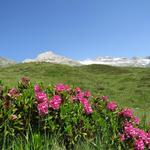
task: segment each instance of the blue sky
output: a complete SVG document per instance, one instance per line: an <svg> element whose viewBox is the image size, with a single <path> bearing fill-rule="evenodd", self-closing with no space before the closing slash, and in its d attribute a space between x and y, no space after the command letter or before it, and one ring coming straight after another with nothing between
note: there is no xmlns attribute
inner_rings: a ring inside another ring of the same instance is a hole
<svg viewBox="0 0 150 150"><path fill-rule="evenodd" d="M40 53L49 50L51 50L59 54L75 59L93 58L97 56L129 56L127 57L136 56L146 56L150 55L150 0L0 0L0 56L9 58L20 61L26 58L34 58Z"/></svg>

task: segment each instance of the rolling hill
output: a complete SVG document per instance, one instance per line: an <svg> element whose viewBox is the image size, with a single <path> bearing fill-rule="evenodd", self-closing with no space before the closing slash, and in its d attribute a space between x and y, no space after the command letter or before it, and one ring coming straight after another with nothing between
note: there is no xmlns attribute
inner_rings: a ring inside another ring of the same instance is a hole
<svg viewBox="0 0 150 150"><path fill-rule="evenodd" d="M35 63L30 63L18 64L3 68L0 68L0 79L9 87L15 86L19 79L23 76L28 76L34 84L41 81L45 84L64 83L82 87L84 89L88 89L95 95L107 95L113 100L117 101L120 105L134 108L135 112L140 113L142 116L145 112L148 116L150 113L150 75L149 77L150 72L150 68L116 67L104 65L97 65L73 66L64 65L58 64L46 63L38 62L40 63L33 62Z"/></svg>

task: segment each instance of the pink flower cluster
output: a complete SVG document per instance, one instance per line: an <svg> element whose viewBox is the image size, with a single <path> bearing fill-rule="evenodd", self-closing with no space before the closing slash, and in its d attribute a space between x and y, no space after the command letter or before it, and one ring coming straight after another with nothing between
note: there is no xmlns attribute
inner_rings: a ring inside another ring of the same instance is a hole
<svg viewBox="0 0 150 150"><path fill-rule="evenodd" d="M127 119L131 119L132 123L133 123L137 125L141 124L140 123L140 119L137 117L133 115L133 110L129 108L125 108L120 111L122 112L119 112L119 116L121 116L125 118L125 119L129 118Z"/></svg>
<svg viewBox="0 0 150 150"><path fill-rule="evenodd" d="M146 132L136 126L140 124L140 120L139 118L134 116L133 114L133 110L128 108L124 108L124 110L123 108L119 114L119 116L121 116L125 118L125 121L123 125L123 132L120 136L120 140L123 141L125 141L129 139L134 141L134 149L137 150L144 150L144 149L146 146L149 150L150 148L150 133L148 132Z"/></svg>
<svg viewBox="0 0 150 150"><path fill-rule="evenodd" d="M85 91L84 93L84 97L88 98L92 96L91 95L90 91Z"/></svg>
<svg viewBox="0 0 150 150"><path fill-rule="evenodd" d="M75 90L76 93L80 93L81 91L82 90L78 87L76 87Z"/></svg>
<svg viewBox="0 0 150 150"><path fill-rule="evenodd" d="M41 89L39 85L35 85L34 88L35 93L41 92Z"/></svg>
<svg viewBox="0 0 150 150"><path fill-rule="evenodd" d="M55 87L55 91L58 92L69 91L70 89L71 88L67 85L65 85L61 83L57 84Z"/></svg>
<svg viewBox="0 0 150 150"><path fill-rule="evenodd" d="M134 145L134 149L137 150L144 150L145 147L144 144L143 140L140 139L136 139Z"/></svg>
<svg viewBox="0 0 150 150"><path fill-rule="evenodd" d="M145 131L139 128L132 126L134 125L130 122L125 122L124 125L124 130L122 136L124 136L124 139L120 139L123 141L127 139L132 139L134 140L134 144L135 150L144 150L145 146L146 147L150 148L150 134L149 132L145 132Z"/></svg>
<svg viewBox="0 0 150 150"><path fill-rule="evenodd" d="M62 101L61 97L58 95L54 95L49 101L47 95L47 94L42 91L38 85L35 85L34 87L35 95L38 104L37 107L38 110L40 115L42 116L48 114L48 108L50 108L50 107L54 109L55 110L59 109L60 105L61 105ZM73 96L72 97L73 102L75 100L79 100L79 102L83 104L84 110L87 114L91 114L93 111L88 101L88 99L91 95L92 94L88 91L82 92L80 88L79 87L75 89L75 94L77 95ZM68 91L70 90L70 87L68 85L58 84L55 86L55 90L59 95L59 92Z"/></svg>
<svg viewBox="0 0 150 150"><path fill-rule="evenodd" d="M7 95L14 98L18 97L20 95L19 91L15 88L11 88L8 92L8 94Z"/></svg>
<svg viewBox="0 0 150 150"><path fill-rule="evenodd" d="M124 134L120 134L120 141L124 141L125 139L125 135Z"/></svg>
<svg viewBox="0 0 150 150"><path fill-rule="evenodd" d="M136 124L137 125L141 124L140 123L140 119L137 117L132 117L132 122Z"/></svg>
<svg viewBox="0 0 150 150"><path fill-rule="evenodd" d="M35 96L36 98L38 103L37 107L39 114L39 115L44 116L44 115L48 114L48 98L46 94L46 93L43 92L38 85L36 85L34 86Z"/></svg>
<svg viewBox="0 0 150 150"><path fill-rule="evenodd" d="M72 91L68 85L58 84L57 84L54 89L55 89L55 92L57 95L52 96L50 100L48 98L47 94L43 91L41 89L38 85L35 85L34 89L35 93L35 96L37 100L37 107L39 114L39 115L43 116L47 114L48 114L48 109L51 108L54 110L58 110L59 109L61 104L62 104L62 100L61 96L63 91L69 91L70 95L71 102L80 102L83 106L84 111L86 114L90 114L93 113L93 110L89 102L89 98L91 97L91 93L88 91L82 92L80 88L78 87L73 90ZM150 131L148 132L146 132L138 127L138 126L140 123L140 122L139 118L134 116L133 114L133 110L128 108L124 108L119 112L119 116L124 118L125 121L123 125L123 129L120 135L120 141L125 142L130 140L134 142L134 149L137 150L144 150L144 148L146 148L150 149ZM101 98L104 102L105 100L106 108L110 111L116 111L116 110L118 107L117 103L112 101L113 102L108 102L108 97L106 96L102 96Z"/></svg>
<svg viewBox="0 0 150 150"><path fill-rule="evenodd" d="M108 100L108 96L102 95L104 96L99 97L104 101L107 101Z"/></svg>
<svg viewBox="0 0 150 150"><path fill-rule="evenodd" d="M42 92L37 92L36 95L35 95L38 102L38 103L42 103L43 102L48 101L48 99L46 93Z"/></svg>
<svg viewBox="0 0 150 150"><path fill-rule="evenodd" d="M60 96L58 95L54 95L49 102L47 95L47 94L42 91L38 85L36 85L34 86L35 96L36 98L38 103L37 107L39 114L39 115L43 116L47 114L48 114L48 108L52 107L54 110L60 109L59 108L61 104L61 100L62 101Z"/></svg>
<svg viewBox="0 0 150 150"><path fill-rule="evenodd" d="M37 108L39 112L39 115L43 116L47 114L48 114L48 105L47 101L45 101L43 102L38 104Z"/></svg>
<svg viewBox="0 0 150 150"><path fill-rule="evenodd" d="M115 111L117 107L117 106L116 102L108 102L106 106L107 109L111 111Z"/></svg>
<svg viewBox="0 0 150 150"><path fill-rule="evenodd" d="M133 118L133 110L128 108L124 108L119 114L121 114L119 115L127 118Z"/></svg>
<svg viewBox="0 0 150 150"><path fill-rule="evenodd" d="M79 102L83 105L85 113L88 114L94 113L93 112L91 105L89 103L88 99L91 95L92 94L88 91L83 92L79 89L81 88L76 88L75 90L77 94L76 95L74 99L75 100L79 100Z"/></svg>
<svg viewBox="0 0 150 150"><path fill-rule="evenodd" d="M150 149L150 129L147 133L147 139L148 149Z"/></svg>
<svg viewBox="0 0 150 150"><path fill-rule="evenodd" d="M93 111L87 99L83 97L84 98L80 98L79 100L81 104L82 103L84 107L84 111L88 114L91 114Z"/></svg>
<svg viewBox="0 0 150 150"><path fill-rule="evenodd" d="M54 95L51 99L49 103L49 106L53 108L55 110L59 109L60 106L62 101L60 96L58 95Z"/></svg>

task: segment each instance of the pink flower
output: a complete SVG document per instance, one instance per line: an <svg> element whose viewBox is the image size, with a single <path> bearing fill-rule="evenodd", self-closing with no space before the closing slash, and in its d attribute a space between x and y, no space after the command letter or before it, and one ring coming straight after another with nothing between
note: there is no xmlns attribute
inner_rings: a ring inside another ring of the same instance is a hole
<svg viewBox="0 0 150 150"><path fill-rule="evenodd" d="M49 101L48 100L46 93L42 92L39 92L35 94L36 98L39 104L40 103L45 101Z"/></svg>
<svg viewBox="0 0 150 150"><path fill-rule="evenodd" d="M69 91L70 89L71 88L67 85L61 84L62 83L58 84L55 86L55 90L58 92Z"/></svg>
<svg viewBox="0 0 150 150"><path fill-rule="evenodd" d="M147 139L145 143L148 145L148 149L150 149L150 131L148 132L147 133Z"/></svg>
<svg viewBox="0 0 150 150"><path fill-rule="evenodd" d="M147 140L147 133L145 131L138 128L137 129L137 136L138 138L143 140L145 143Z"/></svg>
<svg viewBox="0 0 150 150"><path fill-rule="evenodd" d="M140 119L137 117L133 117L135 118L132 118L133 123L135 123L137 125L141 124L140 123Z"/></svg>
<svg viewBox="0 0 150 150"><path fill-rule="evenodd" d="M84 92L78 92L76 96L76 99L80 101L79 102L83 104L84 110L86 114L90 114L93 113L92 107L90 105L87 99L90 95L90 92L88 91ZM86 98L85 99L85 97L86 97Z"/></svg>
<svg viewBox="0 0 150 150"><path fill-rule="evenodd" d="M125 135L129 138L133 138L137 137L138 133L136 128L134 128L132 124L128 123L130 124L126 124L124 127L124 129Z"/></svg>
<svg viewBox="0 0 150 150"><path fill-rule="evenodd" d="M129 138L134 138L144 140L142 141L146 143L147 141L147 133L141 129L133 127L132 123L128 122L125 122L124 127L124 131L125 135Z"/></svg>
<svg viewBox="0 0 150 150"><path fill-rule="evenodd" d="M75 92L79 93L80 91L81 93L81 89L78 87L76 87L75 90Z"/></svg>
<svg viewBox="0 0 150 150"><path fill-rule="evenodd" d="M117 104L114 102L108 102L106 108L111 111L115 111L117 107Z"/></svg>
<svg viewBox="0 0 150 150"><path fill-rule="evenodd" d="M43 116L47 114L48 114L48 104L45 100L44 102L38 104L37 108L39 113L39 115Z"/></svg>
<svg viewBox="0 0 150 150"><path fill-rule="evenodd" d="M13 97L18 97L20 95L17 89L15 88L11 88L8 93L8 96Z"/></svg>
<svg viewBox="0 0 150 150"><path fill-rule="evenodd" d="M60 96L58 95L56 95L52 97L49 103L49 106L53 108L55 110L59 109L60 106L62 101Z"/></svg>
<svg viewBox="0 0 150 150"><path fill-rule="evenodd" d="M133 124L131 122L125 121L123 125L125 128L125 126L130 127L128 126L132 127L131 126L133 127Z"/></svg>
<svg viewBox="0 0 150 150"><path fill-rule="evenodd" d="M76 99L80 100L78 101L82 100L83 97L84 99L84 93L83 92L79 92L76 96Z"/></svg>
<svg viewBox="0 0 150 150"><path fill-rule="evenodd" d="M39 85L35 85L34 88L34 90L36 93L41 92L41 89Z"/></svg>
<svg viewBox="0 0 150 150"><path fill-rule="evenodd" d="M85 114L89 114L93 113L92 107L88 104L89 105L84 105L84 111L87 113Z"/></svg>
<svg viewBox="0 0 150 150"><path fill-rule="evenodd" d="M48 98L46 93L42 92L39 86L37 85L34 86L35 96L36 98L38 103L37 106L38 111L40 116L44 116L44 115L48 114Z"/></svg>
<svg viewBox="0 0 150 150"><path fill-rule="evenodd" d="M88 100L85 98L83 97L79 99L80 103L82 103L84 105L88 104Z"/></svg>
<svg viewBox="0 0 150 150"><path fill-rule="evenodd" d="M144 146L145 148L143 140L139 139L137 139L136 141L135 139L134 148L136 150L144 150Z"/></svg>
<svg viewBox="0 0 150 150"><path fill-rule="evenodd" d="M125 140L125 136L126 135L122 134L120 136L120 141L124 142L123 141Z"/></svg>
<svg viewBox="0 0 150 150"><path fill-rule="evenodd" d="M120 115L124 117L131 118L133 117L133 110L128 108L124 108L120 113Z"/></svg>
<svg viewBox="0 0 150 150"><path fill-rule="evenodd" d="M91 95L90 91L85 91L84 93L84 97L89 98Z"/></svg>
<svg viewBox="0 0 150 150"><path fill-rule="evenodd" d="M101 98L103 101L107 101L108 100L108 96L103 96L105 95L101 96Z"/></svg>
<svg viewBox="0 0 150 150"><path fill-rule="evenodd" d="M80 103L82 103L84 108L84 111L88 114L94 113L93 112L92 107L90 105L87 99L83 97L79 99Z"/></svg>
<svg viewBox="0 0 150 150"><path fill-rule="evenodd" d="M65 90L68 91L70 90L70 86L69 85L65 85Z"/></svg>

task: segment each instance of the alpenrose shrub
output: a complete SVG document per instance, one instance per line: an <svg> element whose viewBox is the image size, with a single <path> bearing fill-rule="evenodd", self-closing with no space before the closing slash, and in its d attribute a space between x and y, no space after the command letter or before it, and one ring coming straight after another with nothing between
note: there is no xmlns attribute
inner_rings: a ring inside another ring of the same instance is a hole
<svg viewBox="0 0 150 150"><path fill-rule="evenodd" d="M0 150L5 144L5 148L9 146L15 137L20 136L24 137L28 134L29 130L36 133L46 136L53 136L57 135L58 141L63 142L67 149L71 149L75 147L75 144L84 141L88 141L95 144L98 138L101 142L100 143L104 144L106 148L119 149L132 149L139 150L150 149L150 130L148 126L143 126L138 117L134 116L132 109L128 108L119 108L116 102L109 100L108 96L94 97L91 95L90 91L83 91L78 87L73 87L61 83L54 85L49 85L48 87L44 87L43 84L39 84L33 85L27 77L23 77L19 83L17 88L6 89L1 83L0 88Z"/></svg>

